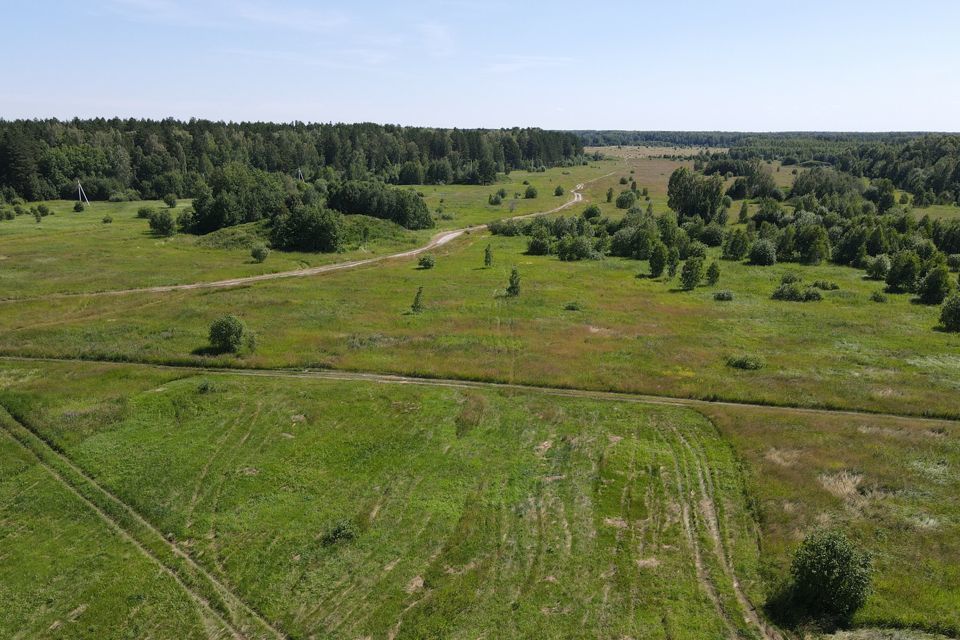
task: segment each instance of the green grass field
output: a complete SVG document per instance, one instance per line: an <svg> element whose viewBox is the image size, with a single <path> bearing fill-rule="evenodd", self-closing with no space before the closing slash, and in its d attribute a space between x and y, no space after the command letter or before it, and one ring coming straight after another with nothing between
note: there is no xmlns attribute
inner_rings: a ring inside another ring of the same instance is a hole
<svg viewBox="0 0 960 640"><path fill-rule="evenodd" d="M377 384L193 375L123 365L3 364L1 404L152 525L284 633L294 637L465 637L494 633L499 637L609 636L707 638L733 633L754 637L733 589L734 574L745 592L758 596L756 539L734 455L709 422L692 411L599 401L548 399L536 394L389 386ZM30 628L45 629L88 595L57 593L58 607L44 605L44 594L16 581L3 585L31 615ZM120 596L98 604L111 610L105 617L90 608L87 621L147 616L142 600ZM31 566L45 561L44 546L5 546L6 565ZM157 636L174 636L192 615L176 592L163 597L178 616L154 631ZM59 565L82 565L88 549L81 538L61 547ZM5 463L1 486L10 495L29 482L20 468ZM85 508L61 490L61 518ZM56 493L57 487L34 466L29 472L47 483L31 489ZM3 538L16 537L16 526L4 519ZM6 636L21 624L10 620L0 630ZM24 457L10 445L3 452L10 458Z"/></svg>
<svg viewBox="0 0 960 640"><path fill-rule="evenodd" d="M39 224L26 216L0 223L0 381L0 421L7 433L0 446L0 595L16 606L0 617L0 637L552 637L679 638L762 637L746 600L759 607L786 573L794 547L817 526L839 525L876 556L875 592L854 621L859 627L906 627L960 636L956 493L960 486L957 423L916 420L918 415L959 416L960 336L937 330L939 309L894 294L883 304L869 300L884 284L864 279L863 271L833 265L756 267L722 260L720 284L680 292L678 280L650 279L646 262L615 258L577 262L525 255L526 241L476 229L433 251L437 266L420 270L412 256L321 275L222 288L101 296L49 296L241 277L398 252L423 245L435 233L557 207L583 181L584 202L561 213L574 216L594 202L612 219L624 213L605 201L607 188L648 187L655 213L666 211L666 179L680 163L629 150L622 157L544 173L512 173L500 186L421 186L439 228L413 233L382 221L351 216L347 251L334 255L273 252L264 264L253 264L247 246L266 231L255 224L198 237L154 238L135 211L142 203L98 204L77 215L65 201ZM680 408L506 390L385 384L290 377L292 372L211 373L195 369L89 362L99 360L271 369L334 369L739 401L764 406ZM257 334L256 350L210 356L210 321L230 312ZM774 302L769 296L787 271L840 285L815 303ZM490 206L486 197L503 185L512 197L526 179L539 188L539 198ZM850 409L902 416L794 412L770 405ZM729 368L728 356L760 356L766 365L756 372ZM519 298L502 295L512 266L523 276ZM424 287L424 312L408 312L419 286ZM17 361L10 357L72 359L67 362ZM720 289L734 292L731 303L712 299ZM361 247L359 226L370 228L370 240ZM784 168L774 176L785 185L793 176ZM495 264L482 264L489 244Z"/></svg>

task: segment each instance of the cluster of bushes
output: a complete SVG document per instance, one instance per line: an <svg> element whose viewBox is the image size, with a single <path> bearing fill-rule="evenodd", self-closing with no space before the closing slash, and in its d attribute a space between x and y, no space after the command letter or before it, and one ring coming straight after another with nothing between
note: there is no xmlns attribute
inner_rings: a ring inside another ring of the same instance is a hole
<svg viewBox="0 0 960 640"><path fill-rule="evenodd" d="M729 356L726 362L728 367L744 370L759 370L765 366L765 361L760 356L747 355Z"/></svg>

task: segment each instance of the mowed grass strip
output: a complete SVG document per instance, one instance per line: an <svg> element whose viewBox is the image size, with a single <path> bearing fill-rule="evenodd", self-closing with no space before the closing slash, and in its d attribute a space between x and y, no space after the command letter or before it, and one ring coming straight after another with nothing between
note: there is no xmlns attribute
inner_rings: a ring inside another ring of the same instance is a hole
<svg viewBox="0 0 960 640"><path fill-rule="evenodd" d="M756 579L758 548L735 458L709 422L690 410L546 397L533 393L502 393L357 383L254 379L227 375L175 378L182 374L120 364L3 364L1 403L14 407L81 466L291 636L411 638L494 634L498 637L642 637L709 638L734 634L757 637L738 605L734 576L750 596L762 592Z"/></svg>

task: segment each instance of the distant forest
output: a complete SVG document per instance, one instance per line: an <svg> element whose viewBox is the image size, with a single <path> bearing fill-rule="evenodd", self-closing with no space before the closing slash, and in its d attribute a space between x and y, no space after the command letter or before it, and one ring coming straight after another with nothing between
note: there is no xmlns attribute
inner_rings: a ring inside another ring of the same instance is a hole
<svg viewBox="0 0 960 640"><path fill-rule="evenodd" d="M299 177L301 171L306 181L374 180L394 184L451 183L488 184L496 180L496 173L577 163L583 152L580 138L575 133L548 131L534 128L493 130L421 128L371 124L317 124L229 123L205 121L93 119L68 121L48 120L0 121L0 195L9 202L15 198L34 200L74 197L78 178L91 199L113 200L152 199L165 196L192 197L217 169L236 163L248 169Z"/></svg>
<svg viewBox="0 0 960 640"><path fill-rule="evenodd" d="M618 131L576 131L585 146L649 145L653 144L713 147L725 147L730 150L724 154L712 153L702 159L708 161L722 157L734 160L781 160L784 165L829 166L857 177L889 180L897 187L913 193L918 205L960 203L960 134L901 132L883 133L803 132L766 133L720 132Z"/></svg>

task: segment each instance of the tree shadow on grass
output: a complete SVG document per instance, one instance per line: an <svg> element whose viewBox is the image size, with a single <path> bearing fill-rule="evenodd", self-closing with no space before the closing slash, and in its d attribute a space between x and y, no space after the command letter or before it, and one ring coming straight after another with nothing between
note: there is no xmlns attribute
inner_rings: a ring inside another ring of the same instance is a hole
<svg viewBox="0 0 960 640"><path fill-rule="evenodd" d="M191 351L192 355L208 357L213 357L223 355L233 354L234 352L228 349L219 348L212 345L204 345L206 346L199 347Z"/></svg>

